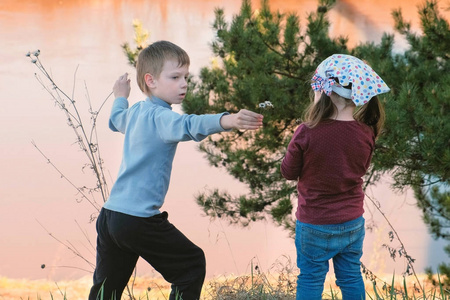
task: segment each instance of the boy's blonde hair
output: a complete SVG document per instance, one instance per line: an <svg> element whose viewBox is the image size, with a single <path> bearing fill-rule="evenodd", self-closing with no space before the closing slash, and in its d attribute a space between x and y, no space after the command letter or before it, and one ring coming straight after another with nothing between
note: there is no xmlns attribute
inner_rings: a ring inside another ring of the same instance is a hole
<svg viewBox="0 0 450 300"><path fill-rule="evenodd" d="M180 47L168 41L159 41L154 43L153 43L141 51L138 57L136 66L137 76L137 82L142 92L147 95L150 95L150 90L145 81L145 74L149 73L156 78L160 77L164 63L168 60L173 60L178 61L178 66L180 67L191 64L188 54Z"/></svg>

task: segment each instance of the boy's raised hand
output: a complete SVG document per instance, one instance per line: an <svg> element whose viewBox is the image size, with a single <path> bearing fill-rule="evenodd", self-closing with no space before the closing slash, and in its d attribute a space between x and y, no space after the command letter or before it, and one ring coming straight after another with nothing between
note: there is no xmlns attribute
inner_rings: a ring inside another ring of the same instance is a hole
<svg viewBox="0 0 450 300"><path fill-rule="evenodd" d="M263 115L244 109L243 109L238 112L239 113L227 115L222 116L220 123L223 128L227 130L233 128L243 130L254 130L260 128L263 124L262 119L263 121Z"/></svg>
<svg viewBox="0 0 450 300"><path fill-rule="evenodd" d="M129 97L131 88L130 83L130 79L128 79L128 73L123 74L125 75L120 76L113 86L113 91L115 98L122 97L127 98Z"/></svg>

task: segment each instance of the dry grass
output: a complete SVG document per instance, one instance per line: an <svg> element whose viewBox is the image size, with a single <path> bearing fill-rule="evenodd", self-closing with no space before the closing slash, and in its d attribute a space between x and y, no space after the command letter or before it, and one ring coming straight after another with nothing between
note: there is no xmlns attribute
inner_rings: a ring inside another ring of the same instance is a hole
<svg viewBox="0 0 450 300"><path fill-rule="evenodd" d="M36 299L44 300L49 299L86 300L92 283L92 277L88 276L77 280L67 281L61 281L55 282L47 280L25 280L4 278L0 278L0 300L8 300L27 299L31 300ZM149 299L167 299L170 290L170 286L165 280L157 278L151 278L139 277L134 280L133 293L137 299L147 299L147 294ZM124 294L128 294L126 290Z"/></svg>
<svg viewBox="0 0 450 300"><path fill-rule="evenodd" d="M257 268L252 274L240 276L222 276L210 279L204 285L202 296L202 300L228 300L237 299L260 300L264 299L291 300L295 299L296 277L295 272L265 273L260 273ZM77 300L86 299L91 285L91 277L84 277L78 280L54 282L46 280L25 280L0 278L0 300L13 300L22 299L35 300L58 299ZM170 285L162 279L139 277L134 280L133 293L136 299L166 300L170 291ZM415 292L415 283L411 276L406 279L408 291L408 295L411 299L443 299L438 290L433 298L433 287L427 280L425 275L421 275L419 278L426 291L426 298L421 293ZM340 295L332 277L329 276L325 284L324 299L340 299ZM377 284L378 293L382 299L392 299L387 296L390 290L389 286L384 287L381 282ZM402 276L395 277L395 290L404 291ZM372 284L369 280L366 284L369 299L376 299ZM392 281L392 274L381 278L389 285ZM398 294L396 299L405 299L403 294ZM123 299L130 299L125 291Z"/></svg>

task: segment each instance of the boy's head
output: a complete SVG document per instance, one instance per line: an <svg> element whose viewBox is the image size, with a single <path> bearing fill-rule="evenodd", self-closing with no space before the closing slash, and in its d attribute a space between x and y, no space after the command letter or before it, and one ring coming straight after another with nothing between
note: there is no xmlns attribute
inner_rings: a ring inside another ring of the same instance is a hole
<svg viewBox="0 0 450 300"><path fill-rule="evenodd" d="M137 82L142 92L147 95L150 95L150 89L146 83L145 78L145 74L151 74L153 77L158 78L163 68L165 62L170 60L178 62L179 67L190 65L190 60L188 54L180 47L168 41L159 41L150 45L141 51L138 57L136 68L137 74Z"/></svg>

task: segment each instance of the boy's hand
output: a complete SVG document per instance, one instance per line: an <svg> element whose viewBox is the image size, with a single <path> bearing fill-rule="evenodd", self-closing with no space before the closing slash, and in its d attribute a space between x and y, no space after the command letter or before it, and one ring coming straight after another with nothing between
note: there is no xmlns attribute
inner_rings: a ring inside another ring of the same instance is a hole
<svg viewBox="0 0 450 300"><path fill-rule="evenodd" d="M122 97L127 98L129 97L131 88L130 83L130 79L128 79L128 73L123 74L125 75L120 76L118 80L115 83L113 87L113 91L115 98Z"/></svg>
<svg viewBox="0 0 450 300"><path fill-rule="evenodd" d="M223 115L220 121L220 125L227 130L233 128L243 130L254 130L260 128L263 124L262 119L263 121L263 115L245 109L241 109L238 113L229 115Z"/></svg>

